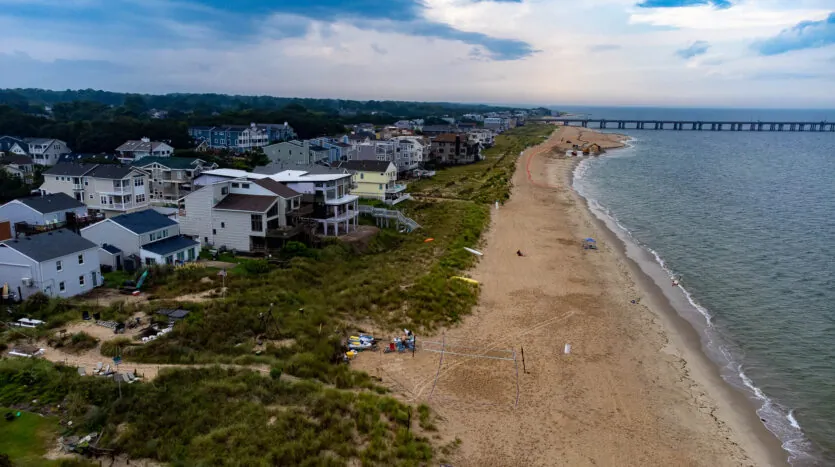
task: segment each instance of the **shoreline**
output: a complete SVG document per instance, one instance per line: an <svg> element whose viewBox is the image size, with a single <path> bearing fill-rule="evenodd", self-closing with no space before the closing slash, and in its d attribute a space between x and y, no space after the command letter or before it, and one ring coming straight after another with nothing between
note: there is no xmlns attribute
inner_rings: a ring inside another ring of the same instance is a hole
<svg viewBox="0 0 835 467"><path fill-rule="evenodd" d="M690 376L707 388L719 410L718 417L730 425L734 433L741 438L744 445L758 448L766 454L763 465L790 465L788 461L790 454L783 446L781 440L764 425L759 416L752 395L734 386L723 378L719 364L708 355L709 349L704 348L701 332L684 316L682 311L664 291L663 287L670 279L666 271L651 257L652 253L624 237L628 234L611 218L591 206L588 199L575 188L575 170L585 157L573 161L572 169L567 175L565 182L582 202L610 244L616 245L616 253L629 266L633 279L644 293L641 298L649 301L649 309L662 319L664 329L677 349L684 351L682 357L690 370ZM626 145L612 149L622 149Z"/></svg>
<svg viewBox="0 0 835 467"><path fill-rule="evenodd" d="M586 200L572 188L573 171L579 158L567 157L563 145L586 138L612 150L625 144L620 136L562 127L540 145L524 150L516 164L510 199L498 208L491 207L490 228L476 246L484 254L469 275L481 285L478 306L456 325L433 336L418 336L422 350L414 355L370 355L356 360L356 368L377 376L396 396L414 404L426 403L439 415L437 445L455 444L455 450L441 450L441 461L458 466L650 465L730 466L787 465L779 442L758 422L750 424L754 411L739 414L737 405L750 402L721 380L716 367L703 356L695 329L673 319L678 313L652 292L661 292L621 250L624 244L591 211ZM581 241L589 236L598 239L599 250L584 250ZM629 302L641 296L649 297L635 305Z"/></svg>

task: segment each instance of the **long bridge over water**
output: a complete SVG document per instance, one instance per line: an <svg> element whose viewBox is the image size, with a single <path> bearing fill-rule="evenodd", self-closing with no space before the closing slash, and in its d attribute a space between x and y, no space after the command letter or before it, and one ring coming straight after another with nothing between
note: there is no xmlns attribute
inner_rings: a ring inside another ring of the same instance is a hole
<svg viewBox="0 0 835 467"><path fill-rule="evenodd" d="M763 121L712 121L678 120L594 119L571 118L554 118L550 119L532 119L536 121L589 128L610 129L697 131L759 131L778 132L782 131L795 132L835 132L835 122L785 122Z"/></svg>

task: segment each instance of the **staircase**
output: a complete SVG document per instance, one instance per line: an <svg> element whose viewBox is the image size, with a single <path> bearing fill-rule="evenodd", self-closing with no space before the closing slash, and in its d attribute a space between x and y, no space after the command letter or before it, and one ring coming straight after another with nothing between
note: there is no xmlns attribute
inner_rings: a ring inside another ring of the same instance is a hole
<svg viewBox="0 0 835 467"><path fill-rule="evenodd" d="M370 215L378 221L378 225L382 225L384 222L387 226L390 220L396 220L398 227L402 226L405 231L409 233L421 227L416 221L402 214L402 212L397 210L391 210L383 208L377 208L366 205L359 205L359 212L362 214Z"/></svg>

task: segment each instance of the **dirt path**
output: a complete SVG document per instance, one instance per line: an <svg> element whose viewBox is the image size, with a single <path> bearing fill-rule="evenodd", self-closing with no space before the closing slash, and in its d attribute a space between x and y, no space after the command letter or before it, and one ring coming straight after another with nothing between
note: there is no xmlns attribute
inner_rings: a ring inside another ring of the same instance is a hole
<svg viewBox="0 0 835 467"><path fill-rule="evenodd" d="M581 241L587 237L605 237L576 193L569 187L574 161L554 149L567 149L579 139L612 148L623 144L617 136L567 128L555 132L545 144L526 150L516 168L512 198L494 213L480 262L470 276L480 282L481 294L478 308L457 327L435 337L418 336L423 348L444 349L443 355L425 350L412 354L362 354L353 365L381 378L403 399L428 403L445 418L440 431L451 440L455 436L464 442L452 460L456 466L651 465L755 465L726 424L714 416L715 406L700 385L691 379L654 313L642 304L634 305L629 301L642 295L625 264L609 244L596 251L582 250ZM572 346L570 354L564 354L565 343Z"/></svg>

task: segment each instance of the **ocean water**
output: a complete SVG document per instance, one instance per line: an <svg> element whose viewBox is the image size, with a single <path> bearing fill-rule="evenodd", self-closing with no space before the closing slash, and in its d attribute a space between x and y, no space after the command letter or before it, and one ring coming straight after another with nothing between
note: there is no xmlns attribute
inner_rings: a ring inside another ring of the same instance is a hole
<svg viewBox="0 0 835 467"><path fill-rule="evenodd" d="M686 318L699 329L706 352L720 365L724 379L752 397L767 428L780 438L793 466L835 465L835 133L782 133L638 131L620 131L634 138L628 148L582 162L575 174L574 186L599 211L615 220L629 240L650 251L670 275L682 275L680 292L693 304ZM617 109L587 108L569 110L607 118L691 118L725 120L743 119L835 121L835 111L789 111L678 109Z"/></svg>

